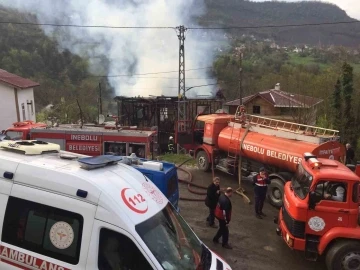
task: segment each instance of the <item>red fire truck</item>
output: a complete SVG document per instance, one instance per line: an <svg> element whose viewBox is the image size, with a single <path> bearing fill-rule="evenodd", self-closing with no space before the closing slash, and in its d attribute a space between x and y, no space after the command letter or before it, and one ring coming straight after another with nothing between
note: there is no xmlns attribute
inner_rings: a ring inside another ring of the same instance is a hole
<svg viewBox="0 0 360 270"><path fill-rule="evenodd" d="M151 154L153 144L156 143L157 133L156 129L152 128L144 129L138 129L134 127L102 126L83 126L81 129L79 125L61 125L58 127L49 127L45 124L28 121L14 123L12 127L4 131L5 138L13 140L25 139L40 140L58 144L60 145L62 150L73 152L86 155L95 156L104 154L127 155L134 153L139 157L146 158Z"/></svg>
<svg viewBox="0 0 360 270"><path fill-rule="evenodd" d="M311 153L305 153L301 163L297 165L297 170L291 181L285 184L284 203L274 221L278 226L276 232L292 250L304 251L306 259L315 261L323 255L328 270L341 270L360 269L360 226L359 211L360 165L345 165L335 160L319 158Z"/></svg>

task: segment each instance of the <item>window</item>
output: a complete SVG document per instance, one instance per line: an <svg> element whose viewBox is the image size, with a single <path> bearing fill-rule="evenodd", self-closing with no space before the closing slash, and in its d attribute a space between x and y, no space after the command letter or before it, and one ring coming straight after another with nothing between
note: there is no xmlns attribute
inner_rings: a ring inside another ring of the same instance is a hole
<svg viewBox="0 0 360 270"><path fill-rule="evenodd" d="M150 265L146 259L137 247L129 238L114 231L103 228L100 231L99 251L98 258L98 266L99 270L107 270L138 269L145 270L149 269L153 269Z"/></svg>
<svg viewBox="0 0 360 270"><path fill-rule="evenodd" d="M30 105L31 109L31 113L33 116L34 112L33 101L31 100L32 101L27 101L27 104Z"/></svg>
<svg viewBox="0 0 360 270"><path fill-rule="evenodd" d="M72 264L77 264L79 260L83 223L83 217L78 214L60 209L13 197L10 197L8 203L5 215L4 223L1 240L6 243L40 254ZM66 237L72 233L73 238ZM56 233L59 237L57 239Z"/></svg>
<svg viewBox="0 0 360 270"><path fill-rule="evenodd" d="M145 158L145 145L143 144L139 144L133 143L135 144L129 144L129 155L132 155L130 154L135 153L137 157L144 158Z"/></svg>
<svg viewBox="0 0 360 270"><path fill-rule="evenodd" d="M26 120L25 107L24 103L21 104L22 111L23 121L25 121Z"/></svg>
<svg viewBox="0 0 360 270"><path fill-rule="evenodd" d="M202 243L194 233L189 226L176 210L169 203L164 209L145 221L135 226L137 232L155 257L164 269L181 270L185 269L188 270L194 269L192 270L200 269L209 270L211 266L211 252ZM136 269L143 269L141 268L133 268Z"/></svg>
<svg viewBox="0 0 360 270"><path fill-rule="evenodd" d="M312 175L311 175L305 170L301 164L297 164L297 170L291 181L292 188L293 188L296 195L301 199L305 199L310 190L310 189L313 179Z"/></svg>
<svg viewBox="0 0 360 270"><path fill-rule="evenodd" d="M347 200L347 184L343 182L323 181L321 181L316 187L315 191L316 197L316 202L319 202L324 200L338 202L346 202ZM331 196L329 197L326 196Z"/></svg>
<svg viewBox="0 0 360 270"><path fill-rule="evenodd" d="M6 131L6 135L7 139L12 140L21 140L23 136L23 132L11 131Z"/></svg>
<svg viewBox="0 0 360 270"><path fill-rule="evenodd" d="M253 113L256 114L260 114L260 106L253 106Z"/></svg>
<svg viewBox="0 0 360 270"><path fill-rule="evenodd" d="M353 186L353 190L352 199L354 203L358 203L359 201L359 183L355 183Z"/></svg>

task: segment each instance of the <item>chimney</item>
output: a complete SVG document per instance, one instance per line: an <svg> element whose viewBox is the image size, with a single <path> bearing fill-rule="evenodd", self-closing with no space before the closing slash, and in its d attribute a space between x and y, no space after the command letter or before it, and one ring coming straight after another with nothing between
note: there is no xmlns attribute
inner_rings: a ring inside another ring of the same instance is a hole
<svg viewBox="0 0 360 270"><path fill-rule="evenodd" d="M280 91L280 83L277 83L275 86L274 90Z"/></svg>

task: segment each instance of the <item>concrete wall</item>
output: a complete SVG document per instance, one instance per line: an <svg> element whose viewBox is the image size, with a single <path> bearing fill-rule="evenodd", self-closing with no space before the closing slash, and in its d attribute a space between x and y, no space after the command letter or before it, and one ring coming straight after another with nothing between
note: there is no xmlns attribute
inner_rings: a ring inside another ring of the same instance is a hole
<svg viewBox="0 0 360 270"><path fill-rule="evenodd" d="M8 128L13 124L11 123L17 122L17 117L15 101L15 95L13 87L0 83L0 97L1 95L0 102L0 131Z"/></svg>
<svg viewBox="0 0 360 270"><path fill-rule="evenodd" d="M20 117L20 121L28 120L35 121L36 121L35 105L34 101L34 97L33 88L30 88L26 89L18 89L17 94L18 92L18 102Z"/></svg>

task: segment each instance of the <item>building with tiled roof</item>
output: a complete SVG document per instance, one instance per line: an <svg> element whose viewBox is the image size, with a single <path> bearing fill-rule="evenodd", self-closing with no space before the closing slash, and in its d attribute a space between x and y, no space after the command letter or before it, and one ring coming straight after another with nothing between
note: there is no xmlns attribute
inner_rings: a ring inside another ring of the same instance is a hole
<svg viewBox="0 0 360 270"><path fill-rule="evenodd" d="M298 94L287 92L280 90L280 84L276 84L275 88L263 91L243 98L242 100L243 104L246 108L248 114L252 114L261 115L266 117L289 121L294 121L309 124L314 124L316 117L316 108L323 100L314 97ZM228 108L229 113L234 114L239 104L239 99L238 99L224 103Z"/></svg>
<svg viewBox="0 0 360 270"><path fill-rule="evenodd" d="M4 130L12 125L12 123L27 120L36 121L35 107L34 100L34 93L33 88L39 86L39 83L30 80L8 72L4 70L0 69L0 93L1 97L0 102L0 130Z"/></svg>

